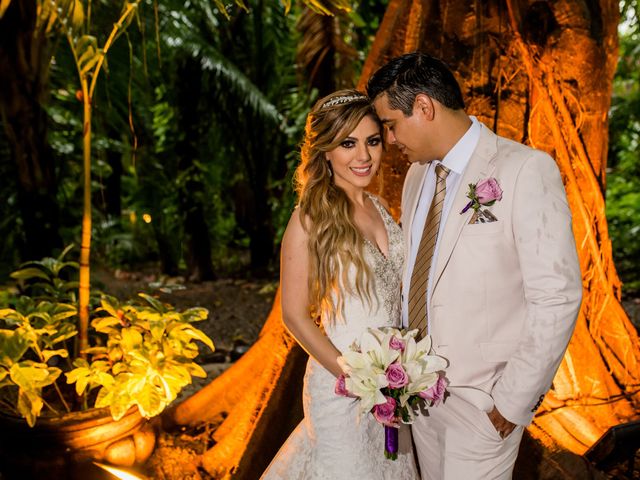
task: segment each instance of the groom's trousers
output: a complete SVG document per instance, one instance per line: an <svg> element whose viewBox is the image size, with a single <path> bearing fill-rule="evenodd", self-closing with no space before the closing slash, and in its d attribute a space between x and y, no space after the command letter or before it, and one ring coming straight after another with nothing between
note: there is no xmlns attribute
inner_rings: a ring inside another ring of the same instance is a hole
<svg viewBox="0 0 640 480"><path fill-rule="evenodd" d="M508 480L512 478L512 473L524 427L518 425L507 438L502 439L491 422L486 412L455 394L450 394L440 406L429 408L426 415L421 415L417 417L412 427L413 436L420 466L422 480Z"/></svg>

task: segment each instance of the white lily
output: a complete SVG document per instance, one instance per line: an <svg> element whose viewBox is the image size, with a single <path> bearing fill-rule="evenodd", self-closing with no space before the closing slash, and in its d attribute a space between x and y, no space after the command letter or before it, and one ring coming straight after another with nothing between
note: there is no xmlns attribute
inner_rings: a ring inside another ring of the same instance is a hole
<svg viewBox="0 0 640 480"><path fill-rule="evenodd" d="M388 385L388 381L384 373L378 373L372 369L354 372L352 376L346 378L345 383L347 390L360 398L359 407L362 413L368 413L376 404L384 404L387 400L380 390Z"/></svg>
<svg viewBox="0 0 640 480"><path fill-rule="evenodd" d="M381 340L378 336L378 333L370 329L362 336L361 347L362 352L367 355L370 363L385 372L390 364L397 360L400 355L399 351L391 349L389 345L389 341L393 335L389 333L383 334Z"/></svg>
<svg viewBox="0 0 640 480"><path fill-rule="evenodd" d="M360 352L355 351L351 350L347 350L341 356L337 358L337 362L342 369L345 374L350 375L354 370L358 370L369 367L368 356Z"/></svg>

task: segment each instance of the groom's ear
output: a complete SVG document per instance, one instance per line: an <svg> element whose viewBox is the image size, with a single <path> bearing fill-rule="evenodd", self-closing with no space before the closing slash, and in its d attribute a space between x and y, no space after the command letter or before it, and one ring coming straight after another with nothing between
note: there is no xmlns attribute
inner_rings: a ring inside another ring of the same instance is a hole
<svg viewBox="0 0 640 480"><path fill-rule="evenodd" d="M432 99L427 94L421 93L416 96L414 103L414 114L418 113L428 120L433 120L435 112L434 103Z"/></svg>

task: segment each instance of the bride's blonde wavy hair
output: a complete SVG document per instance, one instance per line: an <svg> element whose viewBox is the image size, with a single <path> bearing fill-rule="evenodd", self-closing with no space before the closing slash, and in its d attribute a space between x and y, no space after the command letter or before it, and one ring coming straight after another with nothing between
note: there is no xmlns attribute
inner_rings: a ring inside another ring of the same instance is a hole
<svg viewBox="0 0 640 480"><path fill-rule="evenodd" d="M309 236L310 270L309 280L310 314L315 317L323 312L328 319L342 318L345 294L356 294L363 302L372 303L372 279L370 270L363 258L363 239L353 220L353 205L343 190L336 185L325 153L337 148L367 115L376 121L382 137L382 125L368 97L355 90L339 90L319 100L308 115L303 143L301 147L301 160L294 176L302 223ZM351 264L355 267L356 275L354 286L349 282L348 275Z"/></svg>

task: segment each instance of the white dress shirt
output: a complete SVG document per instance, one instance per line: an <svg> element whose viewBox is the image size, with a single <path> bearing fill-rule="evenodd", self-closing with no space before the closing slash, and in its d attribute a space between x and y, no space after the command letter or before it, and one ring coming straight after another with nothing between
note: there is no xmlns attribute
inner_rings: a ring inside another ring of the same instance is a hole
<svg viewBox="0 0 640 480"><path fill-rule="evenodd" d="M405 278L410 279L416 259L417 253L428 213L434 194L436 185L435 166L441 163L451 171L446 179L446 192L440 224L427 286L426 299L428 308L431 296L433 278L432 274L434 265L433 261L437 258L441 236L455 196L460 186L460 182L463 174L480 138L481 126L476 117L470 116L472 125L446 155L441 161L432 161L428 168L418 202L411 229L407 276ZM403 285L404 294L402 300L402 317L404 326L408 327L408 299L409 285ZM427 333L430 331L429 318L428 314Z"/></svg>

